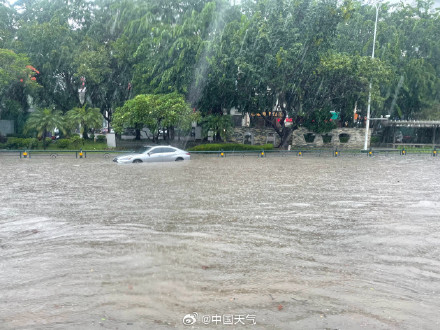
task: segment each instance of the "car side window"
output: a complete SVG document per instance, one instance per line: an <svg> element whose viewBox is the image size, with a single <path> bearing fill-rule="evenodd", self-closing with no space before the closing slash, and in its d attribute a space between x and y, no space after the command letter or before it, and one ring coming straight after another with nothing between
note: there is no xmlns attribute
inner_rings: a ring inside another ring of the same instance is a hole
<svg viewBox="0 0 440 330"><path fill-rule="evenodd" d="M160 153L162 148L157 148L150 150L149 153L152 154Z"/></svg>
<svg viewBox="0 0 440 330"><path fill-rule="evenodd" d="M166 147L162 148L161 147L161 152L164 153L168 153L176 151L172 148Z"/></svg>

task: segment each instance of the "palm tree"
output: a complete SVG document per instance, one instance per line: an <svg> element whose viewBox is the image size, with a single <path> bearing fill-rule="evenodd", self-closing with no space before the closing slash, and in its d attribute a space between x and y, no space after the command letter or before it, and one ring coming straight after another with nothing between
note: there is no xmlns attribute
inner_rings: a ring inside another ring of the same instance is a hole
<svg viewBox="0 0 440 330"><path fill-rule="evenodd" d="M30 115L26 123L25 128L25 132L28 132L29 130L33 130L37 131L37 135L40 139L41 136L43 140L43 148L46 149L46 139L47 133L51 132L57 128L60 130L64 131L65 123L61 111L53 109L45 108L43 109L38 109Z"/></svg>
<svg viewBox="0 0 440 330"><path fill-rule="evenodd" d="M87 133L89 129L93 129L101 127L103 122L103 117L101 113L99 108L87 108L85 104L82 108L76 107L68 111L66 114L68 121L73 125L80 125L80 131L84 139L87 139L88 137Z"/></svg>

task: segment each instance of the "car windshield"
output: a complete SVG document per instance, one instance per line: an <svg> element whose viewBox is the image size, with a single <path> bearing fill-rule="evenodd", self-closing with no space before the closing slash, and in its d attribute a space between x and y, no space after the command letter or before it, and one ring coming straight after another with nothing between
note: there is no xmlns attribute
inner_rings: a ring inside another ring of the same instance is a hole
<svg viewBox="0 0 440 330"><path fill-rule="evenodd" d="M153 147L143 147L141 148L140 148L135 151L135 153L140 153L138 154L144 153L151 149Z"/></svg>

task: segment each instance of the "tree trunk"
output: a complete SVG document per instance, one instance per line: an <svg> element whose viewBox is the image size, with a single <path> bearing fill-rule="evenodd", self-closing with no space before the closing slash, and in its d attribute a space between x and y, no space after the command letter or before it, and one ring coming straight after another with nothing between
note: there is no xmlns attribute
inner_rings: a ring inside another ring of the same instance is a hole
<svg viewBox="0 0 440 330"><path fill-rule="evenodd" d="M292 134L295 129L296 131L296 126L295 128L291 127L284 127L283 131L282 129L282 133L280 136L281 139L278 148L283 149L287 149L288 147L288 143Z"/></svg>
<svg viewBox="0 0 440 330"><path fill-rule="evenodd" d="M135 140L140 140L141 138L141 130L138 128L136 128L135 131Z"/></svg>
<svg viewBox="0 0 440 330"><path fill-rule="evenodd" d="M87 129L86 125L83 125L83 131L82 136L84 140L87 140L88 139L88 135L87 133L88 129Z"/></svg>
<svg viewBox="0 0 440 330"><path fill-rule="evenodd" d="M48 130L44 129L43 134L43 148L45 151L47 147L46 145L46 141L47 131Z"/></svg>

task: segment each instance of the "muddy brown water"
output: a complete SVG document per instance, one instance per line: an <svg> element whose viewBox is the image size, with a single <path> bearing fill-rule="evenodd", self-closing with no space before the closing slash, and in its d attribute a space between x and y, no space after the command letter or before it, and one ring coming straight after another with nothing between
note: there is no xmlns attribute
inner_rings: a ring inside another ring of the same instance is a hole
<svg viewBox="0 0 440 330"><path fill-rule="evenodd" d="M440 160L433 156L354 157L195 157L189 162L176 163L119 165L98 156L80 160L73 157L19 159L0 156L0 329L167 329L171 328L332 329L438 329L440 325L440 209L439 179ZM195 319L192 327L183 325L183 317L188 314Z"/></svg>

